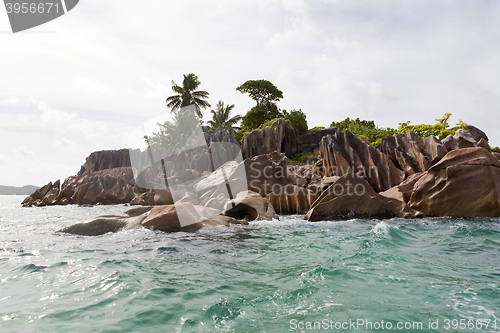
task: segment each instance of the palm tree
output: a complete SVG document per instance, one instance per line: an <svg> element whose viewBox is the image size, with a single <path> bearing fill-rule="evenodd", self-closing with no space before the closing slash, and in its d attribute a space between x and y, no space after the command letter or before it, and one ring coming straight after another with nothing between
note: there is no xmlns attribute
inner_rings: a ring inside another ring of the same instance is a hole
<svg viewBox="0 0 500 333"><path fill-rule="evenodd" d="M208 98L209 93L205 91L195 91L200 84L197 75L191 73L184 76L182 86L177 85L174 80L172 83L172 91L178 94L171 96L166 99L168 107L172 109L171 113L181 108L189 105L194 104L196 109L196 112L199 118L202 118L201 108L205 109L206 107L210 107L210 104L204 99Z"/></svg>
<svg viewBox="0 0 500 333"><path fill-rule="evenodd" d="M224 125L228 127L232 127L243 118L239 115L234 116L230 118L230 114L234 107L234 104L229 105L225 106L223 101L221 100L217 103L216 110L211 110L212 116L212 120L206 122L214 129Z"/></svg>

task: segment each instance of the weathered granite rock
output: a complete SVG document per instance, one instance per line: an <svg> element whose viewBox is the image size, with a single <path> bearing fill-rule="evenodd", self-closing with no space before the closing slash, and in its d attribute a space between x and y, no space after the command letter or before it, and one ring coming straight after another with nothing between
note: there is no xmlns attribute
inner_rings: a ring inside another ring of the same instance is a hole
<svg viewBox="0 0 500 333"><path fill-rule="evenodd" d="M363 142L349 131L341 132L336 130L335 134L330 134L324 137L320 143L320 153L323 160L323 165L327 176L342 176L349 173L359 173L366 178L373 189L378 192L384 191L395 185L399 184L404 180L405 176L404 172L397 168L389 157L373 147Z"/></svg>
<svg viewBox="0 0 500 333"><path fill-rule="evenodd" d="M35 206L42 206L53 205L57 204L60 190L60 180L57 180L53 185L51 181L50 183L35 191L34 193L23 200L22 204L24 207Z"/></svg>
<svg viewBox="0 0 500 333"><path fill-rule="evenodd" d="M306 155L307 154L319 154L319 146L321 141L323 137L329 134L334 134L339 130L335 127L330 127L332 128L327 128L319 130L299 136L298 141L299 146L302 154Z"/></svg>
<svg viewBox="0 0 500 333"><path fill-rule="evenodd" d="M420 172L428 170L433 165L446 155L448 151L438 138L431 136L423 138L408 130L405 134L401 134L397 133L393 136L383 138L379 147L380 151L389 156L394 163L396 167L404 171L407 176Z"/></svg>
<svg viewBox="0 0 500 333"><path fill-rule="evenodd" d="M500 161L500 153L492 152L494 153L492 153L494 157Z"/></svg>
<svg viewBox="0 0 500 333"><path fill-rule="evenodd" d="M194 185L194 190L197 196L201 196L208 191L216 188L222 184L225 184L226 181L232 178L239 165L239 163L235 161L228 161L223 165L215 171L199 181ZM240 172L242 177L246 174Z"/></svg>
<svg viewBox="0 0 500 333"><path fill-rule="evenodd" d="M128 210L123 213L131 217L138 216L150 211L154 206L143 206L139 207L135 207Z"/></svg>
<svg viewBox="0 0 500 333"><path fill-rule="evenodd" d="M141 227L141 222L147 217L148 213L145 212L137 216L137 213L132 214L133 216L127 215L106 215L98 216L86 222L75 224L57 231L57 233L63 233L86 236L96 236L112 232L117 232L123 229L133 229Z"/></svg>
<svg viewBox="0 0 500 333"><path fill-rule="evenodd" d="M324 177L310 183L307 187L307 189L308 189L318 196L322 194L324 190L325 190L332 184L337 181L340 177L338 176L333 176L329 177Z"/></svg>
<svg viewBox="0 0 500 333"><path fill-rule="evenodd" d="M420 211L429 216L476 217L500 217L500 162L489 152L483 148L465 148L451 151L438 163L429 169L423 177L416 183L409 203L412 208Z"/></svg>
<svg viewBox="0 0 500 333"><path fill-rule="evenodd" d="M245 222L238 221L228 216L221 216L219 210L199 206L195 206L190 203L177 203L173 205L157 206L152 208L146 219L142 222L142 226L167 232L184 231L191 231L198 230L206 226L216 226L220 225L227 226L233 223L240 224Z"/></svg>
<svg viewBox="0 0 500 333"><path fill-rule="evenodd" d="M266 199L262 197L257 193L250 191L239 192L236 198L226 203L224 209L224 215L240 220L252 221L257 219L270 220L276 216L276 213L271 203Z"/></svg>
<svg viewBox="0 0 500 333"><path fill-rule="evenodd" d="M36 206L40 206L42 205L42 201L47 193L51 190L53 186L52 182L49 182L49 183L42 187L38 189L36 189L34 193L24 199L22 203L23 206L31 206L35 205Z"/></svg>
<svg viewBox="0 0 500 333"><path fill-rule="evenodd" d="M298 153L298 131L286 125L285 120L280 118L275 121L271 126L267 126L261 130L255 130L251 133L247 133L243 139L242 146L243 157L246 159L265 154L271 153L275 151L279 153L283 153L289 155Z"/></svg>
<svg viewBox="0 0 500 333"><path fill-rule="evenodd" d="M268 194L266 197L272 205L275 210L278 214L305 214L310 208L312 204L318 197L313 191L294 185L287 185L279 190Z"/></svg>
<svg viewBox="0 0 500 333"><path fill-rule="evenodd" d="M448 135L444 140L443 138L442 142L446 147L448 151L466 148L478 147L477 143L470 133L462 129L457 129L454 136Z"/></svg>
<svg viewBox="0 0 500 333"><path fill-rule="evenodd" d="M288 176L287 161L285 154L280 154L274 151L273 153L256 156L250 159L247 159L237 167L241 170L246 170L248 189L257 193L264 197L273 191L283 187L289 184L293 184L293 180Z"/></svg>
<svg viewBox="0 0 500 333"><path fill-rule="evenodd" d="M389 198L393 198L408 203L410 199L415 184L421 177L425 175L425 172L420 172L411 175L404 181L400 184L393 187L384 192L380 192L379 194Z"/></svg>
<svg viewBox="0 0 500 333"><path fill-rule="evenodd" d="M322 163L317 163L313 165L304 164L293 162L288 161L287 164L288 173L293 180L293 175L305 179L306 183L314 182L319 180L324 177L324 171L322 167ZM296 184L294 185L301 186Z"/></svg>
<svg viewBox="0 0 500 333"><path fill-rule="evenodd" d="M375 192L365 179L351 174L346 174L333 184L313 203L312 207L303 219L311 221L332 220L342 220L356 218L388 218L399 217L412 218L421 215L417 212L413 211L405 202L390 198L385 197Z"/></svg>
<svg viewBox="0 0 500 333"><path fill-rule="evenodd" d="M66 184L70 187L74 188L74 192L71 197L71 202L79 204L89 204L91 205L99 203L104 204L112 204L129 203L134 197L140 193L134 181L134 177L130 166L123 168L108 169L95 172L89 175L74 178L73 181L77 184Z"/></svg>
<svg viewBox="0 0 500 333"><path fill-rule="evenodd" d="M57 203L60 190L60 180L57 180L52 186L51 188L46 194L42 200L42 203L46 205L53 205Z"/></svg>
<svg viewBox="0 0 500 333"><path fill-rule="evenodd" d="M472 125L467 125L466 129L465 130L471 134L471 135L478 144L481 139L482 139L488 142L489 140L488 136L481 130Z"/></svg>
<svg viewBox="0 0 500 333"><path fill-rule="evenodd" d="M196 229L200 229L195 224L201 221L201 217L193 205L189 203L181 203L176 205L171 205L157 206L152 209L146 219L142 223L143 226L169 232L175 231L179 231L184 227L190 227Z"/></svg>
<svg viewBox="0 0 500 333"><path fill-rule="evenodd" d="M24 200L22 206L33 206L80 204L88 205L103 204L113 204L128 203L135 197L141 194L141 189L136 186L131 167L120 167L122 168L105 169L81 176L72 176L67 178L61 187L59 179L54 184L50 183L35 192Z"/></svg>
<svg viewBox="0 0 500 333"><path fill-rule="evenodd" d="M130 202L130 205L155 206L153 205L169 205L175 203L169 189L153 189L142 193L138 193Z"/></svg>
<svg viewBox="0 0 500 333"><path fill-rule="evenodd" d="M94 152L86 158L85 162L82 166L77 176L84 176L89 175L97 171L122 167L131 167L129 151L126 149L122 150L107 150Z"/></svg>
<svg viewBox="0 0 500 333"><path fill-rule="evenodd" d="M477 143L479 147L485 148L487 150L491 152L491 148L488 143L488 142L483 139L482 137Z"/></svg>

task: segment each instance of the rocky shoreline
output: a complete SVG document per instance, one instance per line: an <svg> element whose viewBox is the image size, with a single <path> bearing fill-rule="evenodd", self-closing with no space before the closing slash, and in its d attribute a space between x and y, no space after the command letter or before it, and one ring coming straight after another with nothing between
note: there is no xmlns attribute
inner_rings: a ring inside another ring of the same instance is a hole
<svg viewBox="0 0 500 333"><path fill-rule="evenodd" d="M92 221L60 230L68 233L92 235L134 227L149 227L166 231L195 230L208 225L227 225L231 223L244 223L257 219L270 219L279 214L304 214L308 221L339 220L354 218L410 218L447 216L468 218L481 217L500 217L500 154L490 152L487 135L471 125L466 130L461 129L441 141L434 137L421 137L411 132L384 138L378 147L373 147L348 131L342 132L336 128L328 128L300 136L280 118L265 129L246 134L241 149L244 160L234 160L239 146L233 134L224 126L213 132L204 132L207 147L180 152L160 165L152 165L139 175L130 162L131 156L146 160L148 153L135 150L102 151L92 153L86 160L79 173L61 182L50 183L37 190L23 201L23 206L126 204L144 206L135 208L121 216L98 217ZM247 187L233 187L230 201L221 199L221 193L246 177ZM195 221L184 228L177 217L176 209L181 209ZM287 157L301 152L311 157L307 163L290 162ZM214 160L229 161L220 165L214 165ZM174 189L162 185L167 184L180 184ZM222 151L219 143L228 143Z"/></svg>

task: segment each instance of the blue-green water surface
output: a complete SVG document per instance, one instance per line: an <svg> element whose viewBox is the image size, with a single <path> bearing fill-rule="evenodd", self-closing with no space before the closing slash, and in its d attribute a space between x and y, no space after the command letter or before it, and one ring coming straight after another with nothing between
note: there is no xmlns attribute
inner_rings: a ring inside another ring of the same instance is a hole
<svg viewBox="0 0 500 333"><path fill-rule="evenodd" d="M128 230L96 237L85 237L55 234L58 229L100 214L121 213L130 208L123 206L21 208L19 196L1 196L0 201L0 332L334 332L338 331L375 332L500 332L500 219L358 220L310 223L302 220L302 216L288 216L272 221L253 222L246 226L206 228L194 233L164 233L144 229Z"/></svg>

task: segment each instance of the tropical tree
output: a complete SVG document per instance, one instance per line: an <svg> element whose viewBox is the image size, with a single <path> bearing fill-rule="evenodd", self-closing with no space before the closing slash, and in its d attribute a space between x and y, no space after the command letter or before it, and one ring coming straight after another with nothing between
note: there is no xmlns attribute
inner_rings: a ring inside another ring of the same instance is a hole
<svg viewBox="0 0 500 333"><path fill-rule="evenodd" d="M205 91L196 91L200 84L201 84L196 74L191 73L184 75L182 86L177 85L174 80L172 83L172 90L177 94L166 98L167 105L173 112L189 105L194 104L198 117L201 118L203 117L201 110L203 108L210 107L210 104L205 100L208 99L209 93Z"/></svg>
<svg viewBox="0 0 500 333"><path fill-rule="evenodd" d="M220 99L215 110L211 110L212 115L212 119L207 122L210 127L215 129L223 125L228 127L235 128L234 125L239 122L242 118L239 114L232 117L229 116L234 108L234 104L228 105L224 105L224 102Z"/></svg>
<svg viewBox="0 0 500 333"><path fill-rule="evenodd" d="M255 100L258 106L264 105L269 103L273 103L283 98L283 93L273 84L269 81L260 79L262 80L250 80L246 82L240 86L236 88L237 91L248 94L251 98Z"/></svg>
<svg viewBox="0 0 500 333"><path fill-rule="evenodd" d="M254 100L256 101L256 105L242 118L242 129L249 131L256 128L265 122L269 120L283 116L275 102L283 98L283 93L273 84L269 81L260 79L262 80L251 80L247 81L235 89L242 93L247 94Z"/></svg>
<svg viewBox="0 0 500 333"><path fill-rule="evenodd" d="M158 122L159 131L149 136L145 136L144 138L149 147L154 149L163 148L170 154L183 147L184 147L193 133L200 125L200 121L195 112L195 108L191 106L192 107L184 107L172 110L173 115L171 121L166 121L162 124Z"/></svg>

